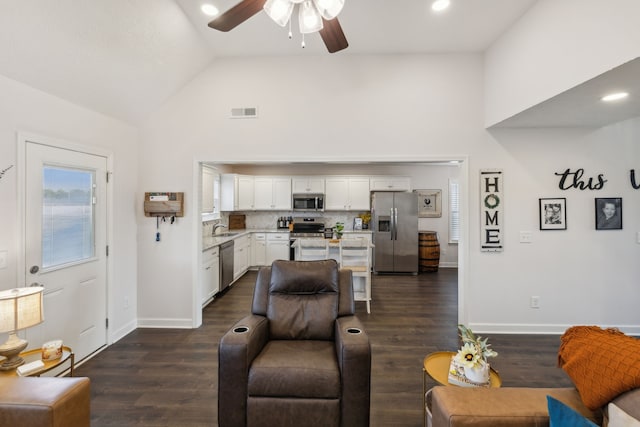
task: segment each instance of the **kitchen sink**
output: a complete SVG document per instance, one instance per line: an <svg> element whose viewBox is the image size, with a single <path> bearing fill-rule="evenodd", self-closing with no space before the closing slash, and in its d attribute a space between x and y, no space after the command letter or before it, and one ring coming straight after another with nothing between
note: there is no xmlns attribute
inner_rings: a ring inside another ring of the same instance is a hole
<svg viewBox="0 0 640 427"><path fill-rule="evenodd" d="M215 234L214 237L229 237L234 236L240 233L236 232L221 232L223 233Z"/></svg>

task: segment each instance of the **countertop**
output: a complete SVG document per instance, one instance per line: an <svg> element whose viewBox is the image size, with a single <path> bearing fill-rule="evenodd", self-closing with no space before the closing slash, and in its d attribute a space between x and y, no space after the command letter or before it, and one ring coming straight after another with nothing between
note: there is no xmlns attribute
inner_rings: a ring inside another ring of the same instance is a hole
<svg viewBox="0 0 640 427"><path fill-rule="evenodd" d="M288 233L288 229L243 229L239 230L231 230L227 232L223 232L221 235L211 236L204 236L202 240L202 251L205 251L229 241L245 235L249 235L252 233ZM372 233L372 230L367 229L365 230L344 230L342 234L357 233ZM223 235L227 233L235 233L232 235Z"/></svg>
<svg viewBox="0 0 640 427"><path fill-rule="evenodd" d="M222 244L231 240L253 233L289 233L289 230L285 229L241 229L237 230L232 230L224 232L220 235L208 236L203 236L202 243L202 250L205 251L214 247ZM232 235L224 235L228 233L235 233Z"/></svg>

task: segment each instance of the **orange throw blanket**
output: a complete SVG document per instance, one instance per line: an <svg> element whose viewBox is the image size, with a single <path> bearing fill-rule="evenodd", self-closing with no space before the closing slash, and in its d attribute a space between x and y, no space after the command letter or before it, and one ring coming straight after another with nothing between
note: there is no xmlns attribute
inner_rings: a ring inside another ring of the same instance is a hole
<svg viewBox="0 0 640 427"><path fill-rule="evenodd" d="M561 344L558 356L558 364L569 376L574 382L583 402L589 409L594 410L606 404L619 395L629 390L640 387L640 340L627 336L616 329L605 329L595 326L576 326L568 329L561 338Z"/></svg>

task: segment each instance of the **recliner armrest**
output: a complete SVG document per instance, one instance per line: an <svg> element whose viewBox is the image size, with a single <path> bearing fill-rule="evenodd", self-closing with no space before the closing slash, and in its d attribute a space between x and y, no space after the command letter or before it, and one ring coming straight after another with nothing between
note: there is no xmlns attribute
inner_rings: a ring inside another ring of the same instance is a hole
<svg viewBox="0 0 640 427"><path fill-rule="evenodd" d="M368 336L358 318L354 316L344 316L336 319L336 349L339 367L340 367L343 387L343 393L341 401L341 410L342 416L341 425L348 426L369 426L371 350Z"/></svg>
<svg viewBox="0 0 640 427"><path fill-rule="evenodd" d="M218 381L220 386L218 400L219 427L246 426L247 378L247 373L252 362L266 344L269 334L268 321L266 317L255 315L249 315L238 322L221 338L218 351L219 363Z"/></svg>

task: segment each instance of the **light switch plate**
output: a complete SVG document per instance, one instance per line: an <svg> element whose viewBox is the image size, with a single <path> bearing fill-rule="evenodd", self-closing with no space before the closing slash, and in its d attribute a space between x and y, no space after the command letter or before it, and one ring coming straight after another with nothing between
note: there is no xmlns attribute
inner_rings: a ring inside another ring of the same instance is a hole
<svg viewBox="0 0 640 427"><path fill-rule="evenodd" d="M0 251L0 269L4 269L7 268L7 265L8 251L4 250L2 251Z"/></svg>

